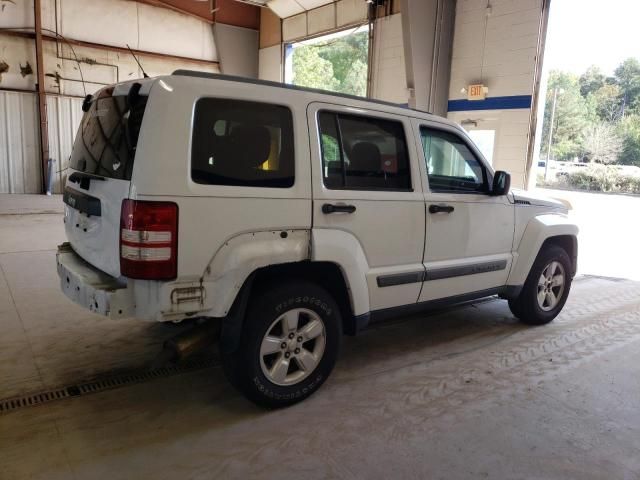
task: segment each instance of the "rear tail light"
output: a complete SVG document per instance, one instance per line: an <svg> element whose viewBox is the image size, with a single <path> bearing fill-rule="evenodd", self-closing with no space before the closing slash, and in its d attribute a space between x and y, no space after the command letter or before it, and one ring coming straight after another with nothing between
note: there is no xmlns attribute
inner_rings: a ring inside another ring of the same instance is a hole
<svg viewBox="0 0 640 480"><path fill-rule="evenodd" d="M123 276L136 279L163 280L175 279L177 275L177 258L178 208L175 203L165 202L126 200L122 204L120 226L120 269Z"/></svg>

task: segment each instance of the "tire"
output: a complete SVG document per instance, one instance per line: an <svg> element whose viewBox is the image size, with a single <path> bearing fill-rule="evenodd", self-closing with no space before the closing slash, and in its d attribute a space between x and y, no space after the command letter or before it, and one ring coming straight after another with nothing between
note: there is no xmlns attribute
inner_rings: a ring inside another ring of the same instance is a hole
<svg viewBox="0 0 640 480"><path fill-rule="evenodd" d="M516 297L518 298L509 299L508 302L509 309L516 318L520 319L522 315L519 302L520 297Z"/></svg>
<svg viewBox="0 0 640 480"><path fill-rule="evenodd" d="M509 307L514 316L526 324L533 325L542 325L551 322L560 312L566 303L572 282L572 266L571 261L566 251L557 245L550 245L543 248L535 260L519 296L515 299L509 300ZM562 285L558 284L562 276Z"/></svg>
<svg viewBox="0 0 640 480"><path fill-rule="evenodd" d="M316 391L329 376L335 364L340 347L342 330L340 311L334 299L322 288L309 282L299 281L266 290L252 297L244 322L242 336L237 351L222 356L224 371L230 382L246 397L257 405L270 408L281 408L300 402Z"/></svg>

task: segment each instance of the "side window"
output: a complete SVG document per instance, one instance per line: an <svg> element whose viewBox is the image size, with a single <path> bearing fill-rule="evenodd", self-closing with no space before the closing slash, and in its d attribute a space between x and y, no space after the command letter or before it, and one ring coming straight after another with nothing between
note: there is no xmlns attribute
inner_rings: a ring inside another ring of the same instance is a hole
<svg viewBox="0 0 640 480"><path fill-rule="evenodd" d="M191 176L193 181L200 184L286 188L294 185L294 161L292 115L289 109L283 106L236 100L208 98L203 98L197 101L195 108L191 162Z"/></svg>
<svg viewBox="0 0 640 480"><path fill-rule="evenodd" d="M341 114L329 112L319 112L319 129L323 166L323 180L326 187L332 189L377 190L411 190L411 184L407 149L403 126L401 122L369 117Z"/></svg>
<svg viewBox="0 0 640 480"><path fill-rule="evenodd" d="M485 168L479 161L463 140L456 135L451 133L422 127L421 132L422 143L427 166L429 185L432 192L488 192L487 174Z"/></svg>

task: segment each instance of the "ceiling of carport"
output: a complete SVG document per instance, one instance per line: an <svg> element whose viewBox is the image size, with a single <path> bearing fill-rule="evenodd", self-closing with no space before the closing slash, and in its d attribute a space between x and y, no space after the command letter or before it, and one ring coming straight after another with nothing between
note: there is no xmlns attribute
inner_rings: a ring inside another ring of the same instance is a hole
<svg viewBox="0 0 640 480"><path fill-rule="evenodd" d="M293 16L334 2L336 0L236 0L236 2L257 6L270 8L275 14L282 18ZM164 4L169 7L181 11L192 14L211 21L213 18L213 12L220 7L219 3L228 3L214 0L139 0L145 3L156 4Z"/></svg>
<svg viewBox="0 0 640 480"><path fill-rule="evenodd" d="M282 18L289 17L295 15L335 2L335 0L237 0L235 1L263 7L268 7L277 15ZM197 1L208 1L206 0L194 0Z"/></svg>
<svg viewBox="0 0 640 480"><path fill-rule="evenodd" d="M298 14L328 4L333 3L333 0L267 0L265 3L275 14L282 18L284 18Z"/></svg>

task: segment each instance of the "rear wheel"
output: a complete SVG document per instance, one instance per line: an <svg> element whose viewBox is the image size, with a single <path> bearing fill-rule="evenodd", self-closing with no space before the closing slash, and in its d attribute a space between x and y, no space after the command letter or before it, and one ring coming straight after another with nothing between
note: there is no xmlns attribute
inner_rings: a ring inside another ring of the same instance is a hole
<svg viewBox="0 0 640 480"><path fill-rule="evenodd" d="M567 299L572 281L571 273L571 261L565 250L555 245L549 245L540 252L533 265L520 294L517 298L509 301L509 307L514 315L525 323L533 325L541 325L551 322L561 311Z"/></svg>
<svg viewBox="0 0 640 480"><path fill-rule="evenodd" d="M296 282L267 290L251 300L251 304L244 322L242 339L236 352L223 357L224 369L229 379L245 396L258 405L275 408L287 406L303 400L317 390L329 375L336 361L341 338L341 320L338 307L333 299L324 289L308 282Z"/></svg>

